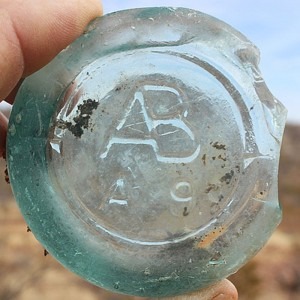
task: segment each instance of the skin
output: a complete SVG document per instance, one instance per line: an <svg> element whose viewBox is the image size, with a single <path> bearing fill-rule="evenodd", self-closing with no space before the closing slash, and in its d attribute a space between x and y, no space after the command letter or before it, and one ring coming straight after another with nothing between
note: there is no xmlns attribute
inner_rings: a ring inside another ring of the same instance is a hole
<svg viewBox="0 0 300 300"><path fill-rule="evenodd" d="M23 79L41 68L49 62L63 49L79 36L90 21L98 16L102 15L102 6L99 0L62 0L58 1L48 0L0 0L0 101L3 99L12 104L17 90ZM191 299L206 300L213 299L217 300L224 299L238 299L237 290L228 280L223 280L222 282L198 292L168 299L180 300ZM5 144L8 118L5 112L0 110L0 158L5 154Z"/></svg>

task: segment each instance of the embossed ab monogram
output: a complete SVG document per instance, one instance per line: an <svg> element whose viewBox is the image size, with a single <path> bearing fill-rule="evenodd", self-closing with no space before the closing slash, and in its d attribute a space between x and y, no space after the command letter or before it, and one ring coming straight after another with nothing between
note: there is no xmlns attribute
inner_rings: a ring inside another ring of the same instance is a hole
<svg viewBox="0 0 300 300"><path fill-rule="evenodd" d="M111 148L119 144L138 145L147 145L152 148L159 162L168 163L189 163L199 156L200 150L200 145L196 142L194 133L185 121L185 119L188 115L188 111L183 109L184 105L179 92L174 88L163 86L145 85L136 91L132 100L125 111L123 117L119 122L114 133L109 139L104 151L99 157L105 159L108 155Z"/></svg>
<svg viewBox="0 0 300 300"><path fill-rule="evenodd" d="M139 146L148 146L149 152L153 151L154 155L158 163L175 164L184 164L193 162L198 156L200 152L200 146L197 142L194 134L188 123L187 118L189 113L179 91L172 87L152 85L144 85L136 90L132 98L127 104L124 112L116 123L115 129L109 137L100 155L101 159L109 159L109 155L110 151L115 151L118 145ZM127 206L129 199L133 199L137 200L139 197L139 188L134 189L128 181L132 174L125 172L124 174L119 174L114 182L109 189L106 203L113 205ZM170 188L169 195L175 203L186 203L192 201L192 188L191 184L182 178L178 178Z"/></svg>

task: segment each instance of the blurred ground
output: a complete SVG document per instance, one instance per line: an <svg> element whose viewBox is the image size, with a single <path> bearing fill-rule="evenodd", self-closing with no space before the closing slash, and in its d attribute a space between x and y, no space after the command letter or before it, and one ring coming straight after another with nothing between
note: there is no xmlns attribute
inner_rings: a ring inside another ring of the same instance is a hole
<svg viewBox="0 0 300 300"><path fill-rule="evenodd" d="M27 228L12 197L9 185L5 183L3 174L0 179L0 300L63 300L67 299L94 300L117 300L134 299L131 297L121 296L104 291L87 283L63 268L49 255L44 258L44 250L34 238L32 234L26 232ZM280 197L283 209L283 221L268 243L257 256L237 273L230 278L238 288L241 300L300 300L300 163L300 126L290 126L286 128L283 144L280 168ZM4 162L0 160L0 169L2 171Z"/></svg>

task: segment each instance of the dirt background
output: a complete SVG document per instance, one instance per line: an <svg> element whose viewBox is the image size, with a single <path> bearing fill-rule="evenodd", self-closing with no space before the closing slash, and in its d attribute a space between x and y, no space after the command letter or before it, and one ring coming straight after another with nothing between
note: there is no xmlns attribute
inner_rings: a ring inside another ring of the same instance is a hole
<svg viewBox="0 0 300 300"><path fill-rule="evenodd" d="M20 214L11 193L9 185L5 183L4 176L0 175L0 201L1 205L0 216L0 300L64 300L68 299L93 300L99 299L112 300L117 299L122 300L134 298L110 293L93 286L66 270L50 256L44 256L44 250L31 233L27 233L27 227ZM280 198L283 209L283 221L262 251L237 273L230 277L238 289L241 300L300 300L300 163L300 126L288 125L284 137L281 157L279 183ZM4 170L4 161L0 160L0 170Z"/></svg>

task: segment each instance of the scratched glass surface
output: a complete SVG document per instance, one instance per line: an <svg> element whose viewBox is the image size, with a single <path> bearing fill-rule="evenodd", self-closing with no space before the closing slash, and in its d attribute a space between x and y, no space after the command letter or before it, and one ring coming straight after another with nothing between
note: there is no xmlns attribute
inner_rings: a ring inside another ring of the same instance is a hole
<svg viewBox="0 0 300 300"><path fill-rule="evenodd" d="M21 90L11 118L9 134L9 161L13 187L22 211L36 236L56 258L69 268L93 283L116 292L144 296L163 296L179 294L204 287L233 273L256 253L264 244L281 219L277 193L277 177L280 146L286 113L285 108L269 91L258 69L259 51L249 40L228 25L212 17L193 10L170 8L149 8L118 12L95 20L85 34L65 50L48 66L27 80ZM23 194L17 185L25 186L25 180L17 178L17 168L27 160L26 174L36 178ZM27 155L20 156L20 139L29 150ZM32 125L23 128L24 117Z"/></svg>

